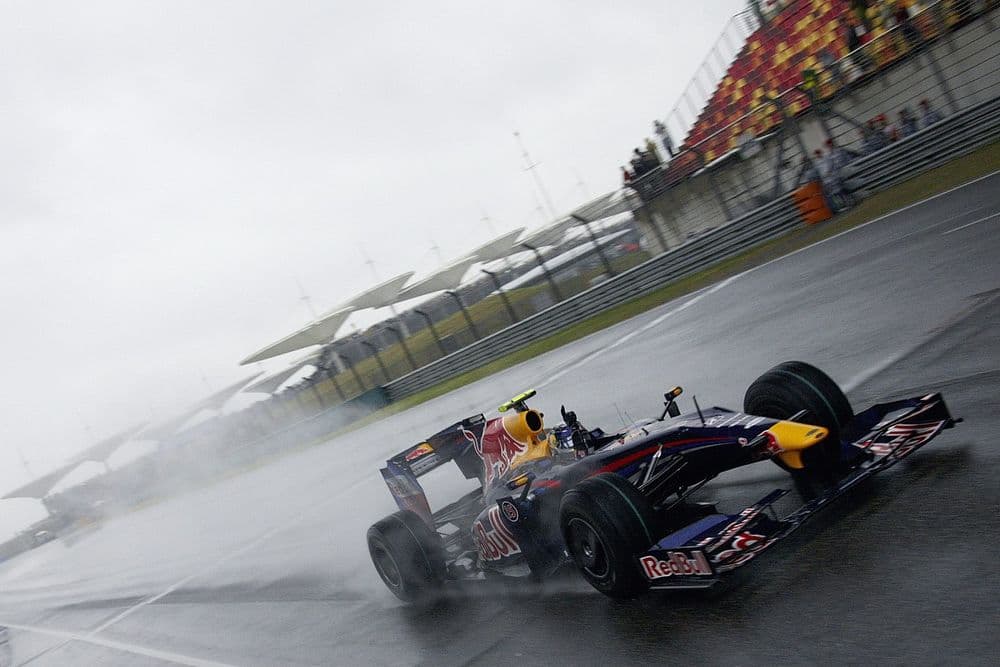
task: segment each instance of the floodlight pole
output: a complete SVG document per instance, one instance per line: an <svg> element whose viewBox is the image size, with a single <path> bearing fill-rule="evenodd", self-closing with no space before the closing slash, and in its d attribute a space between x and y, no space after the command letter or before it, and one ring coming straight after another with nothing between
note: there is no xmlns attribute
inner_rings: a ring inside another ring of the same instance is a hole
<svg viewBox="0 0 1000 667"><path fill-rule="evenodd" d="M571 212L570 217L582 224L586 230L594 246L596 252L605 269L606 273L610 276L615 276L614 271L597 238L593 230L590 225L590 221L579 215Z"/></svg>
<svg viewBox="0 0 1000 667"><path fill-rule="evenodd" d="M425 320L438 347L443 356L448 355L430 316L425 311L414 308L413 312L420 316Z"/></svg>
<svg viewBox="0 0 1000 667"><path fill-rule="evenodd" d="M509 314L512 323L516 323L518 319L510 301L505 291L503 290L497 274L484 268L479 269L491 278L499 295Z"/></svg>
<svg viewBox="0 0 1000 667"><path fill-rule="evenodd" d="M396 327L387 326L384 328L394 334L399 342L412 370L416 370L417 365L409 349L401 332Z"/></svg>
<svg viewBox="0 0 1000 667"><path fill-rule="evenodd" d="M475 339L480 340L480 335L476 327L458 293L452 290L446 290L445 293L452 297L459 307L466 321L468 326L472 332Z"/></svg>
<svg viewBox="0 0 1000 667"><path fill-rule="evenodd" d="M513 134L516 139L522 155L525 161L525 171L530 172L544 200L548 210L548 215L554 220L557 216L550 197L539 175L535 170L539 165L532 160L525 147L519 132L515 131Z"/></svg>
<svg viewBox="0 0 1000 667"><path fill-rule="evenodd" d="M341 360L350 370L360 388L362 393L366 391L366 387L361 377L349 357L346 356L338 352L337 355Z"/></svg>
<svg viewBox="0 0 1000 667"><path fill-rule="evenodd" d="M540 253L536 247L523 241L520 245L532 251L550 286L557 302L562 301L563 298L559 289L552 275L545 264L543 259Z"/></svg>
<svg viewBox="0 0 1000 667"><path fill-rule="evenodd" d="M387 369L376 346L369 341L363 340L359 343L368 349L372 352L381 371L387 383L391 380Z"/></svg>

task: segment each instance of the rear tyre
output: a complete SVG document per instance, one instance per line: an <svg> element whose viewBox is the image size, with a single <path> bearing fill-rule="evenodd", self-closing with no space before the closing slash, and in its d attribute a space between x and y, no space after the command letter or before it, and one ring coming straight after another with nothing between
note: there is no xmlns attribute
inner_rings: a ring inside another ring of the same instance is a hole
<svg viewBox="0 0 1000 667"><path fill-rule="evenodd" d="M439 592L445 578L445 564L440 537L415 513L403 510L387 516L369 528L367 535L369 552L376 570L387 587L400 599L406 602L422 602L432 600Z"/></svg>
<svg viewBox="0 0 1000 667"><path fill-rule="evenodd" d="M847 398L837 384L821 370L804 362L790 361L778 365L761 375L747 390L744 401L744 413L777 419L788 419L800 411L805 413L796 418L796 422L826 427L830 433L823 442L803 452L802 459L806 471L814 478L829 479L836 474L841 457L840 430L853 419L853 410ZM794 474L798 472L788 468L780 459L774 458L775 463Z"/></svg>
<svg viewBox="0 0 1000 667"><path fill-rule="evenodd" d="M567 492L562 500L560 510L560 526L566 547L584 578L601 593L616 599L625 599L638 596L649 588L649 583L639 568L637 557L646 551L658 537L656 515L648 500L626 479L613 473L604 473L584 480Z"/></svg>

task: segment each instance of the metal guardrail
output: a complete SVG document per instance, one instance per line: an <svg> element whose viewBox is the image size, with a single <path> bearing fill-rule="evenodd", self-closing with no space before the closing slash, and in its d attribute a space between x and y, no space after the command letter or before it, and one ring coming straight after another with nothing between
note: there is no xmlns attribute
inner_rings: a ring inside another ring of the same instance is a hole
<svg viewBox="0 0 1000 667"><path fill-rule="evenodd" d="M985 102L972 106L912 135L846 165L841 172L845 187L864 197L903 181L922 172L942 165L950 160L967 153L1000 137L1000 95Z"/></svg>
<svg viewBox="0 0 1000 667"><path fill-rule="evenodd" d="M776 200L720 227L714 229L621 274L432 363L416 370L384 386L389 400L398 400L466 371L479 367L501 356L619 304L652 291L670 282L706 268L726 258L784 233L802 223L791 195L784 195Z"/></svg>

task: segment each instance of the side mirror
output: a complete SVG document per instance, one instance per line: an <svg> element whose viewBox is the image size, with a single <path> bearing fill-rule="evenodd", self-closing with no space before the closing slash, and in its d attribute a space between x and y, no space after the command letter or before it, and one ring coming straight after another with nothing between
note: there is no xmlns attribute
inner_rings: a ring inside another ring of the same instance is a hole
<svg viewBox="0 0 1000 667"><path fill-rule="evenodd" d="M678 416L680 413L679 407L675 404L675 399L681 395L683 391L681 387L677 386L664 394L664 410L659 419L659 421L663 421L668 415L673 418Z"/></svg>

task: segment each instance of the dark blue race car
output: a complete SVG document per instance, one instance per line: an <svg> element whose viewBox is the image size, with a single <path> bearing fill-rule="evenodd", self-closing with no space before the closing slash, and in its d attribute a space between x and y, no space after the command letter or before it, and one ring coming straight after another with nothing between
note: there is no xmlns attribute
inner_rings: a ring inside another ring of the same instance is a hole
<svg viewBox="0 0 1000 667"><path fill-rule="evenodd" d="M663 413L616 434L583 427L574 413L561 409L562 424L545 429L542 414L526 406L534 391L517 396L500 407L501 416L489 420L480 414L460 421L391 458L381 472L400 510L371 526L366 537L373 563L389 590L405 601L425 600L438 594L448 583L497 576L543 578L571 564L599 591L614 598L630 598L652 589L709 587L795 530L813 514L862 480L896 463L960 420L953 419L939 393L880 404L856 414L837 384L819 369L801 362L785 362L764 373L747 389L742 413L716 407L682 415L676 403L681 388L666 393ZM736 514L720 513L714 506L691 502L690 495L723 471L769 459L790 472L805 502L793 513L779 518L771 505L789 491L778 489ZM478 488L434 512L417 478L452 460L468 480L479 480Z"/></svg>

